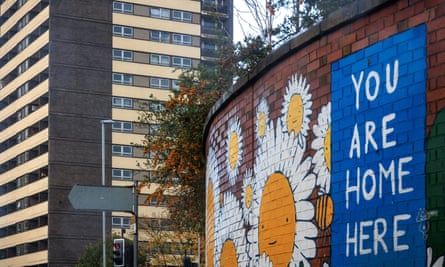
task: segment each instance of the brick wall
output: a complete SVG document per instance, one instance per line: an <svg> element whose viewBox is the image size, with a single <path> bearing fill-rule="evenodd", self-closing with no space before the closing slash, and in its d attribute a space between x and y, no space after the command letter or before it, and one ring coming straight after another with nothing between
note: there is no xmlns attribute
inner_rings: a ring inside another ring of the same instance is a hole
<svg viewBox="0 0 445 267"><path fill-rule="evenodd" d="M206 248L207 266L289 266L426 266L428 262L439 264L445 254L445 144L445 3L441 1L359 1L339 10L319 24L276 50L248 77L241 80L217 103L206 126L206 144L208 157L207 184L208 200Z"/></svg>

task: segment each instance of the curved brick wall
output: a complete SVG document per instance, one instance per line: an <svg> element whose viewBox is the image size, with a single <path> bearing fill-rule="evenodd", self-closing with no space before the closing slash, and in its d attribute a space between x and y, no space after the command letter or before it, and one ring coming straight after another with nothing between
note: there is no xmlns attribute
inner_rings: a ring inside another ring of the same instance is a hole
<svg viewBox="0 0 445 267"><path fill-rule="evenodd" d="M238 82L215 106L208 119L205 131L207 159L207 201L206 254L207 266L442 266L445 253L445 6L444 0L428 1L358 1L340 10L318 25L281 47L247 78Z"/></svg>

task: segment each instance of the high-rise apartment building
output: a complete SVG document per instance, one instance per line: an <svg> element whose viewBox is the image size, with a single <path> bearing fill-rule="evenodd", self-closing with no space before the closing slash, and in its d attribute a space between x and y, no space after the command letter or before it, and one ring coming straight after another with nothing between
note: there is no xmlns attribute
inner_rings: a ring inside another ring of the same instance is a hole
<svg viewBox="0 0 445 267"><path fill-rule="evenodd" d="M100 0L0 0L0 266L72 266L77 262L86 245L101 240L102 219L101 213L73 209L67 197L74 184L101 185L101 119L113 119L114 123L106 127L106 185L131 185L133 180L144 180L150 176L150 170L139 167L147 158L135 144L140 143L145 134L156 134L157 124L142 126L136 123L139 110L162 109L162 104L177 87L178 69L189 68L203 61L210 62L216 57L216 37L218 32L232 35L232 1L212 0L199 1L187 0L134 0L122 1ZM131 216L126 212L107 213L107 234L124 228L131 237ZM142 201L146 195L141 195L138 217L155 218L163 223L166 218L165 208ZM142 193L150 194L148 189Z"/></svg>

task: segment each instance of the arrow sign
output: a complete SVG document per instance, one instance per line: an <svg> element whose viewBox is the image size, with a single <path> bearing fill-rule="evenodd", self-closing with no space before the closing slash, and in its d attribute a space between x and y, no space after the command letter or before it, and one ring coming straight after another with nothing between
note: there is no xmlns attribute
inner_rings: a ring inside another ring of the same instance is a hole
<svg viewBox="0 0 445 267"><path fill-rule="evenodd" d="M132 187L120 187L114 186L110 187L98 186L90 186L74 185L69 193L68 197L74 209L110 211L126 211L133 212L133 202L134 196Z"/></svg>

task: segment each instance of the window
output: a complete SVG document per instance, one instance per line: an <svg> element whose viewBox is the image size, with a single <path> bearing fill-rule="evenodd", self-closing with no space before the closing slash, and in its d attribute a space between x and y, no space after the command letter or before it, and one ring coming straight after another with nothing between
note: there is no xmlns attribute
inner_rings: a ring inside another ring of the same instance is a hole
<svg viewBox="0 0 445 267"><path fill-rule="evenodd" d="M192 43L192 39L190 35L178 34L173 34L173 42L174 44L187 45L191 45Z"/></svg>
<svg viewBox="0 0 445 267"><path fill-rule="evenodd" d="M151 102L149 106L151 112L152 111L157 112L162 111L166 110L165 109L164 103L155 101L153 102Z"/></svg>
<svg viewBox="0 0 445 267"><path fill-rule="evenodd" d="M132 147L127 145L112 145L112 154L116 156L132 156Z"/></svg>
<svg viewBox="0 0 445 267"><path fill-rule="evenodd" d="M151 17L165 19L170 19L170 10L168 9L153 7L151 9Z"/></svg>
<svg viewBox="0 0 445 267"><path fill-rule="evenodd" d="M133 108L133 100L131 98L117 97L113 97L112 100L113 107L120 108Z"/></svg>
<svg viewBox="0 0 445 267"><path fill-rule="evenodd" d="M151 39L152 41L156 41L160 42L169 43L170 41L170 34L167 32L156 31L152 31L151 34Z"/></svg>
<svg viewBox="0 0 445 267"><path fill-rule="evenodd" d="M113 73L113 77L112 79L113 83L120 84L128 85L132 85L132 76L127 74L117 73Z"/></svg>
<svg viewBox="0 0 445 267"><path fill-rule="evenodd" d="M166 89L170 89L170 83L169 79L157 78L150 78L150 87L155 88Z"/></svg>
<svg viewBox="0 0 445 267"><path fill-rule="evenodd" d="M126 132L132 132L132 123L130 122L114 122L112 125L112 129L113 131Z"/></svg>
<svg viewBox="0 0 445 267"><path fill-rule="evenodd" d="M112 220L112 227L115 228L130 228L130 218L128 217L114 217L113 215Z"/></svg>
<svg viewBox="0 0 445 267"><path fill-rule="evenodd" d="M117 49L113 49L113 59L117 60L126 61L132 61L133 59L133 53L134 52L125 50Z"/></svg>
<svg viewBox="0 0 445 267"><path fill-rule="evenodd" d="M192 60L189 58L175 57L174 56L172 60L172 64L174 67L183 68L191 68L192 64Z"/></svg>
<svg viewBox="0 0 445 267"><path fill-rule="evenodd" d="M183 11L174 10L172 13L173 13L173 20L181 21L186 22L192 22L192 13Z"/></svg>
<svg viewBox="0 0 445 267"><path fill-rule="evenodd" d="M178 91L180 90L180 86L179 86L181 81L179 80L173 80L172 83L172 89Z"/></svg>
<svg viewBox="0 0 445 267"><path fill-rule="evenodd" d="M129 3L118 2L114 1L116 2L113 2L113 12L124 13L128 14L132 14L133 12L133 5Z"/></svg>
<svg viewBox="0 0 445 267"><path fill-rule="evenodd" d="M131 27L121 26L117 25L113 25L113 35L115 35L125 37L133 37L133 28Z"/></svg>
<svg viewBox="0 0 445 267"><path fill-rule="evenodd" d="M167 66L171 65L170 64L170 57L168 56L163 55L151 54L151 61L150 59L151 64Z"/></svg>
<svg viewBox="0 0 445 267"><path fill-rule="evenodd" d="M113 169L112 172L112 178L118 180L132 180L132 171L127 169Z"/></svg>

